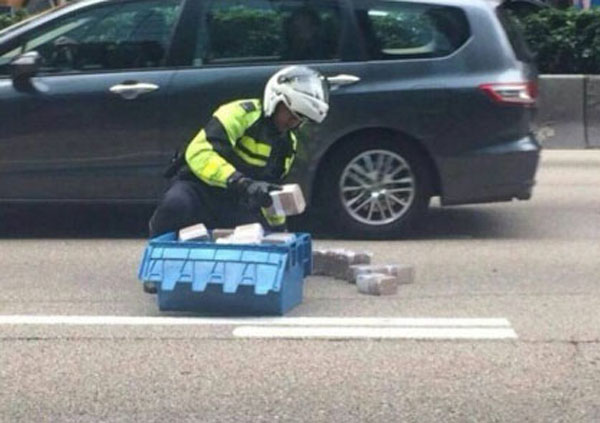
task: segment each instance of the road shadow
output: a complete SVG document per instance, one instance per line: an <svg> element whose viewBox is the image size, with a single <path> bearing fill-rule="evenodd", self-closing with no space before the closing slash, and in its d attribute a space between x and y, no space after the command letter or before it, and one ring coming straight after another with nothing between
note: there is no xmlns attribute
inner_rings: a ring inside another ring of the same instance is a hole
<svg viewBox="0 0 600 423"><path fill-rule="evenodd" d="M142 239L148 236L148 221L154 209L151 205L36 205L32 206L14 206L0 208L0 238L8 239L35 238L129 238ZM447 208L433 207L414 230L400 239L495 238L520 237L525 235L514 227L509 210L483 206ZM317 239L352 239L333 231L322 219L309 215L290 219L290 231L309 232Z"/></svg>
<svg viewBox="0 0 600 423"><path fill-rule="evenodd" d="M435 207L430 209L427 215L417 226L414 232L409 235L412 239L421 239L476 238L480 239L499 238L511 238L520 237L525 234L516 229L514 215L505 208L495 208L491 206L464 206L447 208Z"/></svg>
<svg viewBox="0 0 600 423"><path fill-rule="evenodd" d="M420 221L413 230L399 238L387 238L391 239L405 239L409 240L432 239L448 239L477 238L481 239L498 238L522 238L528 235L521 223L522 219L514 213L520 213L515 208L498 205L493 206L485 205L478 206L465 206L444 208L437 206L431 207L426 215ZM309 230L313 233L313 237L317 239L357 239L333 231L322 219L314 218L309 222L304 217L293 220L292 229L299 231Z"/></svg>
<svg viewBox="0 0 600 423"><path fill-rule="evenodd" d="M13 206L0 208L0 238L7 238L146 238L148 234L148 221L155 206L142 205L29 205L27 206Z"/></svg>

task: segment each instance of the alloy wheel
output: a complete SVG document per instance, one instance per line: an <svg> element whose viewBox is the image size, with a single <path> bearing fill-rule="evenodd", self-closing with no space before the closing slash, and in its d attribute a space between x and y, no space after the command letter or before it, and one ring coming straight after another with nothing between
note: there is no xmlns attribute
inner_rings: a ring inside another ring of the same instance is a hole
<svg viewBox="0 0 600 423"><path fill-rule="evenodd" d="M344 169L340 178L339 189L343 206L353 219L368 225L383 225L391 223L399 219L408 212L415 199L416 187L416 179L410 166L401 156L392 151L386 150L370 150L362 153L353 159Z"/></svg>

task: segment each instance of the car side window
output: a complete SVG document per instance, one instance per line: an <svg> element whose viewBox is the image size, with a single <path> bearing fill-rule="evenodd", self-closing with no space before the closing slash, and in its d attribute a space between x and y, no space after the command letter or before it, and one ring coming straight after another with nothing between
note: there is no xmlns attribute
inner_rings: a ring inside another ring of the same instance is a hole
<svg viewBox="0 0 600 423"><path fill-rule="evenodd" d="M279 62L326 61L339 60L340 27L341 29L339 3L332 0L313 0L309 1L291 0L213 0L207 12L204 16L203 29L199 35L194 60L194 66L217 64Z"/></svg>
<svg viewBox="0 0 600 423"><path fill-rule="evenodd" d="M26 38L20 47L0 56L0 64L12 60L17 53L36 51L41 55L42 61L41 72L47 74L71 72L114 70L160 67L163 63L169 43L169 39L178 14L180 0L148 0L144 1L115 3L108 6L102 6L86 9L56 20Z"/></svg>
<svg viewBox="0 0 600 423"><path fill-rule="evenodd" d="M0 76L7 75L9 71L8 67L7 67L10 62L21 54L23 49L21 45L15 48L11 48L7 51L0 53Z"/></svg>
<svg viewBox="0 0 600 423"><path fill-rule="evenodd" d="M463 11L454 7L394 1L375 1L371 2L360 2L356 10L356 17L362 33L365 46L370 59L385 60L391 60L415 58L442 57L450 54L462 46L470 37L470 29L468 21Z"/></svg>

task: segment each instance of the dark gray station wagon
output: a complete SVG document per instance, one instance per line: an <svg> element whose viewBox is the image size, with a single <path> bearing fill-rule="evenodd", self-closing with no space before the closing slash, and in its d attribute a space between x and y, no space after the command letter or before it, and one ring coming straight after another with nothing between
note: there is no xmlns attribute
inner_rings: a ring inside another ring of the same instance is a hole
<svg viewBox="0 0 600 423"><path fill-rule="evenodd" d="M536 74L518 30L513 26L501 3L479 0L87 0L76 2L0 32L0 202L156 202L167 182L161 175L175 149L187 144L219 104L235 99L261 97L266 79L284 64L309 64L329 76L344 74L357 82L333 87L330 115L322 125L303 127L298 157L291 179L301 183L314 211L322 213L337 228L357 236L382 237L398 235L424 213L432 196L439 196L443 205L529 199L541 149L529 130L536 93Z"/></svg>

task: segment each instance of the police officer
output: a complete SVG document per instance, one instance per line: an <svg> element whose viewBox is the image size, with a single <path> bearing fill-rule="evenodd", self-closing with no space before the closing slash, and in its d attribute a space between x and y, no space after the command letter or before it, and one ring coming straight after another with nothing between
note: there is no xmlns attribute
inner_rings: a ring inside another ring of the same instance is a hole
<svg viewBox="0 0 600 423"><path fill-rule="evenodd" d="M284 228L285 218L268 214L267 208L273 204L269 192L278 188L277 184L288 174L294 161L297 147L297 139L294 131L307 121L321 123L328 113L328 83L319 72L304 66L288 66L273 75L266 84L263 101L256 99L237 100L219 107L206 125L189 144L180 160L181 167L150 220L150 237L155 236L197 223L204 223L208 228L231 227L247 223L260 222L269 229L276 230Z"/></svg>

